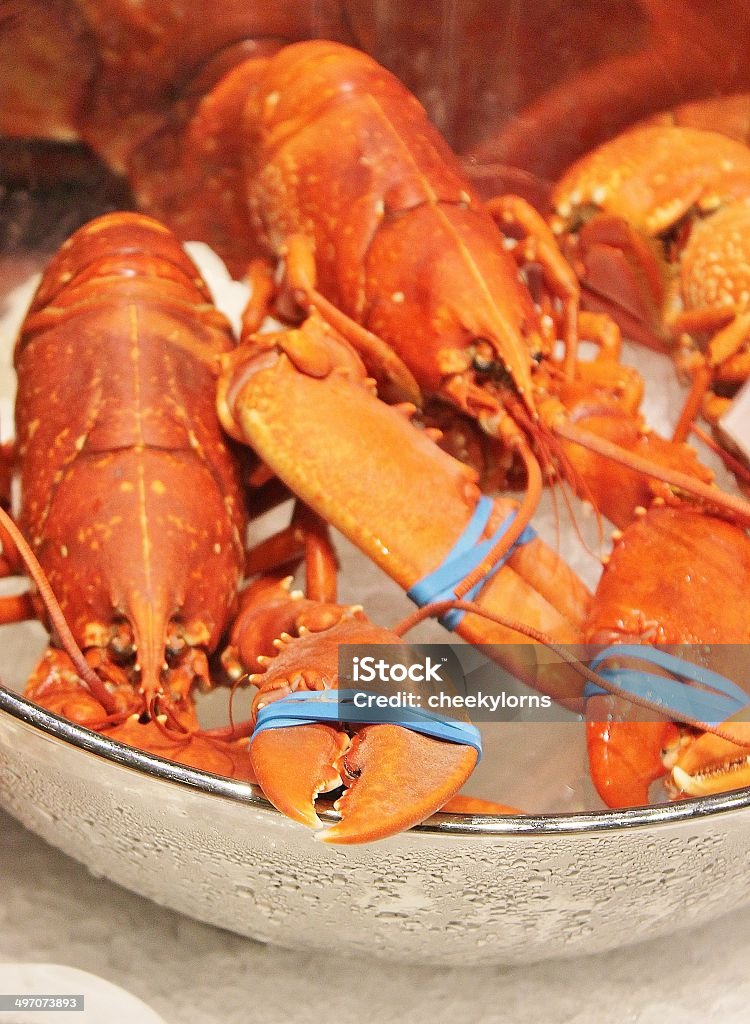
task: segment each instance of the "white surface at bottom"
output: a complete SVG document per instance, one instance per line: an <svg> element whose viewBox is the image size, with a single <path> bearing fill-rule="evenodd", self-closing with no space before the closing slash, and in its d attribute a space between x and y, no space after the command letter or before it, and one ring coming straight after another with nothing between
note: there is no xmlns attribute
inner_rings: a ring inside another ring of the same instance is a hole
<svg viewBox="0 0 750 1024"><path fill-rule="evenodd" d="M71 1020L75 1024L101 1024L106 1021L112 1024L166 1024L163 1020L138 999L120 987L91 973L65 965L26 962L14 964L0 964L0 996L4 996L2 1018L12 1020L13 1024L56 1024ZM75 997L76 1009L65 1009L66 997ZM60 1004L52 1010L42 1008L47 1000ZM29 1009L23 1008L26 1000L42 1004ZM5 1010L8 1003L21 1009Z"/></svg>
<svg viewBox="0 0 750 1024"><path fill-rule="evenodd" d="M686 1024L746 1024L750 1017L750 912L736 913L700 929L601 956L508 969L501 966L468 970L416 967L351 960L343 949L332 948L327 956L272 948L202 925L89 875L82 866L50 847L0 811L0 962L55 962L91 972L135 994L171 1024L298 1024L361 1019L379 1024L401 1021L447 1024L469 1019L476 1024L661 1024L670 1019Z"/></svg>

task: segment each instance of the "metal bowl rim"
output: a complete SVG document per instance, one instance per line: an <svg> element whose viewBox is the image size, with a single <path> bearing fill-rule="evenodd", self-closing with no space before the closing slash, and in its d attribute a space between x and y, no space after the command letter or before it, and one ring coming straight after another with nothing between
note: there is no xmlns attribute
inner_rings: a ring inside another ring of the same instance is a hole
<svg viewBox="0 0 750 1024"><path fill-rule="evenodd" d="M680 822L750 808L750 787L730 792L675 802L621 810L611 809L563 814L521 815L517 816L481 814L461 815L438 813L410 832L425 835L504 837L516 835L583 834ZM176 763L142 751L68 721L38 706L15 692L0 685L0 711L60 741L117 764L166 782L195 789L209 795L251 805L279 818L281 814L265 799L258 787Z"/></svg>

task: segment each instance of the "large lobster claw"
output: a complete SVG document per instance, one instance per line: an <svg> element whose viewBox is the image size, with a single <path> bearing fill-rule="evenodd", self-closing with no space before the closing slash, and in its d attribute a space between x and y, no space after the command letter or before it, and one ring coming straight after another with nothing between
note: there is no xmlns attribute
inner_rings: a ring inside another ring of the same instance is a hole
<svg viewBox="0 0 750 1024"><path fill-rule="evenodd" d="M609 807L620 808L645 805L649 803L649 786L667 773L671 753L679 746L680 729L672 721L618 721L613 718L612 710L618 699L610 696L593 696L588 700L586 710L586 736L591 777L601 798Z"/></svg>
<svg viewBox="0 0 750 1024"><path fill-rule="evenodd" d="M266 796L284 815L320 831L317 837L324 842L348 844L369 842L399 833L425 820L454 796L472 772L478 756L473 748L426 737L395 724L364 725L350 740L345 732L317 723L261 733L250 747L253 767ZM326 828L314 809L317 795L339 788L343 783L346 792L332 805L342 820Z"/></svg>
<svg viewBox="0 0 750 1024"><path fill-rule="evenodd" d="M318 830L321 841L339 843L363 843L393 835L426 819L455 795L471 774L477 761L477 751L471 746L438 740L395 724L385 723L346 727L346 723L325 724L314 722L261 730L252 737L250 751L254 772L266 796L280 811L293 819ZM402 638L389 630L374 626L362 617L350 617L320 632L305 631L300 637L285 636L265 672L253 680L261 687L254 704L255 715L266 705L298 692L334 690L338 681L338 644L400 644ZM346 791L333 804L342 819L328 828L317 815L315 804L318 795L337 791L342 785Z"/></svg>

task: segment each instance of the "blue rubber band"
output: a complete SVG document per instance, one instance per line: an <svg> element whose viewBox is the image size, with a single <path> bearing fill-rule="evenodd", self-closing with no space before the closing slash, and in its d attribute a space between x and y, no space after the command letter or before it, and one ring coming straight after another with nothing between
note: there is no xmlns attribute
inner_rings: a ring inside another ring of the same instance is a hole
<svg viewBox="0 0 750 1024"><path fill-rule="evenodd" d="M477 752L479 761L482 756L482 744L480 731L470 723L447 718L419 708L377 709L356 707L353 702L355 695L366 693L361 690L344 690L331 689L315 691L297 691L263 706L258 713L252 738L267 730L292 727L306 724L346 722L360 724L394 724L418 733L449 742L473 747Z"/></svg>
<svg viewBox="0 0 750 1024"><path fill-rule="evenodd" d="M660 650L640 645L614 644L601 651L591 662L591 668L599 671L602 677L635 696L646 699L662 708L664 712L674 718L685 717L713 725L717 725L750 706L750 696L734 683L718 673ZM673 679L630 668L599 668L601 663L613 657L633 657L665 669L678 678ZM605 689L589 681L584 686L584 696L586 700L595 695L609 695ZM696 683L708 689L699 689L689 683Z"/></svg>
<svg viewBox="0 0 750 1024"><path fill-rule="evenodd" d="M412 586L406 595L419 607L439 601L456 599L455 588L479 565L508 530L516 517L515 510L505 519L491 536L479 541L494 508L494 501L482 495L464 531L439 567ZM528 525L507 552L498 560L481 580L464 595L464 600L473 600L485 583L494 576L511 556L517 546L530 542L536 537L536 531ZM438 620L449 630L454 630L465 614L462 610L452 609Z"/></svg>

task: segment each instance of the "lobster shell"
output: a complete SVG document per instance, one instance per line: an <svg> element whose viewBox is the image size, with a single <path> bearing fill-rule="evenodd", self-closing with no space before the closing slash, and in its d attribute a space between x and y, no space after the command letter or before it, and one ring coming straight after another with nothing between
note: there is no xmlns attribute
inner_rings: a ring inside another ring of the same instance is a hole
<svg viewBox="0 0 750 1024"><path fill-rule="evenodd" d="M14 358L19 380L16 419L22 495L20 523L49 580L79 646L103 648L130 629L145 692L158 693L168 647L186 645L212 651L226 628L241 575L245 516L238 466L220 430L214 407L216 360L234 345L227 322L211 305L207 290L171 233L146 217L116 213L90 223L66 244L48 269L20 335Z"/></svg>

